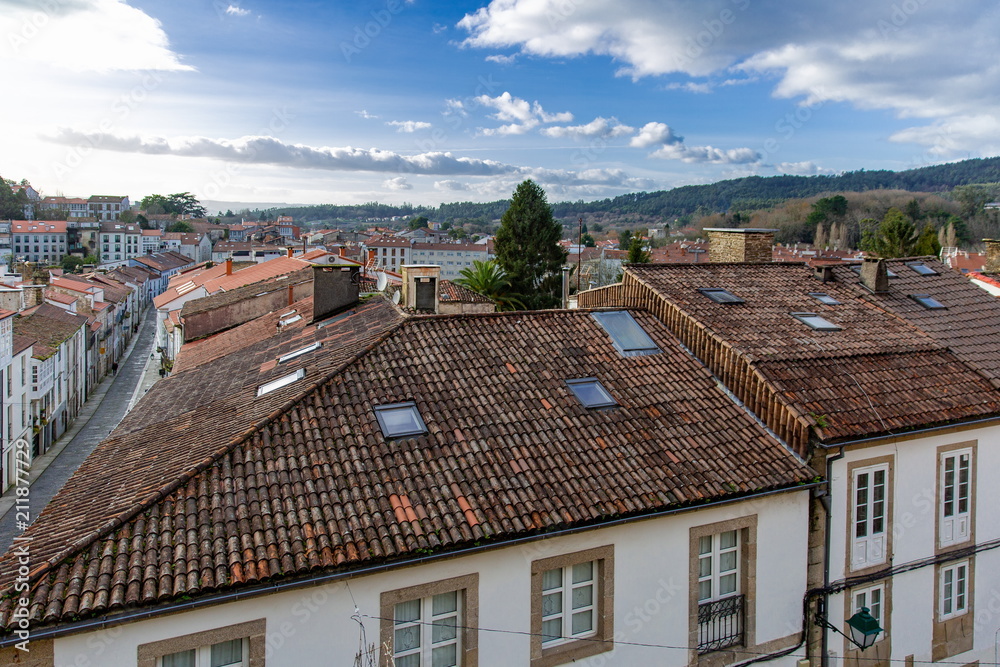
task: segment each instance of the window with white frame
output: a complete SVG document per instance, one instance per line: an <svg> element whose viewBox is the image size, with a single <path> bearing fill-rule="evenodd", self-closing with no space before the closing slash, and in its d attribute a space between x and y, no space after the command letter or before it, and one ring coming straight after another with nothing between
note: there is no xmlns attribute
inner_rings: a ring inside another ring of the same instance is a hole
<svg viewBox="0 0 1000 667"><path fill-rule="evenodd" d="M940 462L939 527L939 542L942 547L967 541L970 537L971 479L972 449L961 449L942 453Z"/></svg>
<svg viewBox="0 0 1000 667"><path fill-rule="evenodd" d="M158 662L158 667L242 667L249 664L249 642L242 639L233 639L206 646L173 653L162 656Z"/></svg>
<svg viewBox="0 0 1000 667"><path fill-rule="evenodd" d="M968 578L969 561L961 561L956 563L940 568L939 598L939 620L943 621L952 618L965 614L967 610Z"/></svg>
<svg viewBox="0 0 1000 667"><path fill-rule="evenodd" d="M735 529L698 537L698 653L706 653L742 643L744 630L744 600L741 587L741 558L740 531Z"/></svg>
<svg viewBox="0 0 1000 667"><path fill-rule="evenodd" d="M596 615L597 607L596 584L597 561L589 561L565 567L551 569L542 573L542 646L547 647L571 640L590 637L596 634Z"/></svg>
<svg viewBox="0 0 1000 667"><path fill-rule="evenodd" d="M853 470L853 499L852 552L851 562L853 569L867 567L885 562L887 546L887 512L888 464L877 465Z"/></svg>
<svg viewBox="0 0 1000 667"><path fill-rule="evenodd" d="M855 588L852 592L853 601L851 615L858 613L864 608L868 609L870 615L879 623L880 627L886 627L883 618L883 612L885 600L885 587L884 583L881 583L862 588Z"/></svg>
<svg viewBox="0 0 1000 667"><path fill-rule="evenodd" d="M462 613L459 591L451 591L423 598L397 603L394 608L394 619L393 664L397 667L456 667L461 664L461 639L459 629Z"/></svg>

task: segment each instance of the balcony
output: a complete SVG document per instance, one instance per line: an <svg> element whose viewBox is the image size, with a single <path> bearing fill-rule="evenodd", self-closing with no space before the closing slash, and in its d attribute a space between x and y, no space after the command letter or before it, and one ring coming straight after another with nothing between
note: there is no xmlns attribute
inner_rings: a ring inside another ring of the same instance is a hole
<svg viewBox="0 0 1000 667"><path fill-rule="evenodd" d="M745 599L743 595L737 595L699 605L698 614L699 632L698 653L703 654L733 646L743 644L744 629Z"/></svg>

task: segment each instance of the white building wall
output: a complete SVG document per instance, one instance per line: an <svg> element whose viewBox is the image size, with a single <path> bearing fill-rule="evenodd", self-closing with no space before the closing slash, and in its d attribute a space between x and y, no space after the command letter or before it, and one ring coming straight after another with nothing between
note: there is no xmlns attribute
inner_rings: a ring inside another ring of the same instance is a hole
<svg viewBox="0 0 1000 667"><path fill-rule="evenodd" d="M746 501L537 541L340 581L268 595L55 639L55 665L135 666L138 645L262 618L267 621L267 667L296 667L316 665L352 667L359 643L360 626L352 618L357 604L369 643L379 642L380 595L384 592L472 573L479 573L479 627L501 632L478 632L480 666L529 665L530 597L531 564L534 560L614 544L614 621L617 645L613 650L575 663L585 665L687 665L693 654L684 648L655 648L632 645L645 643L666 647L684 647L688 645L689 581L689 528L756 514L758 540L756 594L757 643L791 636L794 644L802 627L802 602L806 585L808 492L790 492ZM802 654L801 649L768 663L777 667L791 667Z"/></svg>

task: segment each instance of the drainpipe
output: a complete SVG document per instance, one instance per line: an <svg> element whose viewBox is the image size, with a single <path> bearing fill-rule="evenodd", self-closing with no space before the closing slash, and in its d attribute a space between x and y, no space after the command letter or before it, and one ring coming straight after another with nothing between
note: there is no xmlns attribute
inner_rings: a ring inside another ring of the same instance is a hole
<svg viewBox="0 0 1000 667"><path fill-rule="evenodd" d="M562 269L562 309L568 309L569 287L569 274L570 268L565 265Z"/></svg>
<svg viewBox="0 0 1000 667"><path fill-rule="evenodd" d="M829 619L828 599L829 595L826 591L829 587L830 581L831 541L832 523L832 472L834 463L844 458L846 449L842 446L836 455L826 458L826 478L827 482L826 495L819 498L826 512L824 543L824 572L823 581L824 591L821 598L823 617ZM829 662L828 655L828 630L824 627L821 637L821 663L824 667L828 667Z"/></svg>

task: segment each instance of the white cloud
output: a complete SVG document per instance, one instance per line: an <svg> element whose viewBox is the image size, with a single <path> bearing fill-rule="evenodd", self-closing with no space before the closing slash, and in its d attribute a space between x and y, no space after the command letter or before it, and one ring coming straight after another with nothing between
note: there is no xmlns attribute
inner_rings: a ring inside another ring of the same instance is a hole
<svg viewBox="0 0 1000 667"><path fill-rule="evenodd" d="M365 109L359 111L355 111L355 113L362 118L367 120L374 119L378 119L381 117L370 113Z"/></svg>
<svg viewBox="0 0 1000 667"><path fill-rule="evenodd" d="M810 105L834 100L861 109L886 109L897 116L929 119L927 124L896 133L891 139L929 147L937 156L990 155L997 143L986 129L1000 123L1000 70L995 61L1000 48L1000 4L983 2L935 3L924 0L890 3L850 0L833 3L803 3L790 0L700 0L696 2L651 2L647 0L593 0L585 3L562 0L492 0L490 4L463 18L457 25L468 33L464 45L494 50L517 48L521 53L560 59L591 54L607 56L620 64L619 73L637 78L680 73L695 77L722 76L724 86L747 82L732 74L775 81L774 95ZM701 93L707 84L692 82L667 86ZM962 124L969 120L979 129L963 130Z"/></svg>
<svg viewBox="0 0 1000 667"><path fill-rule="evenodd" d="M497 110L491 117L500 121L508 121L508 124L493 128L479 128L479 133L486 136L522 135L544 123L567 122L574 120L571 112L562 112L551 114L544 111L539 102L530 103L523 99L514 97L507 91L496 97L491 97L484 94L475 98L476 102L482 106Z"/></svg>
<svg viewBox="0 0 1000 667"><path fill-rule="evenodd" d="M614 117L609 119L598 117L586 125L568 126L555 126L541 129L541 133L546 136L557 138L571 138L575 139L598 138L608 138L621 136L635 132L634 128L622 124Z"/></svg>
<svg viewBox="0 0 1000 667"><path fill-rule="evenodd" d="M665 87L669 90L679 90L699 94L707 94L713 91L710 84L706 83L685 82L685 83L672 82Z"/></svg>
<svg viewBox="0 0 1000 667"><path fill-rule="evenodd" d="M400 176L388 179L383 182L383 187L390 190L397 191L410 190L414 187L406 181L408 180L405 177Z"/></svg>
<svg viewBox="0 0 1000 667"><path fill-rule="evenodd" d="M486 56L485 60L488 62L492 62L504 65L511 64L516 61L517 56L516 55L492 55Z"/></svg>
<svg viewBox="0 0 1000 667"><path fill-rule="evenodd" d="M674 134L672 129L668 125L658 122L648 122L639 131L630 141L630 146L640 148L644 148L661 144L672 144L682 142L684 138Z"/></svg>
<svg viewBox="0 0 1000 667"><path fill-rule="evenodd" d="M412 133L418 130L428 129L432 127L431 123L427 122L407 120L408 121L387 121L386 125L392 126L397 128L397 132L404 133Z"/></svg>
<svg viewBox="0 0 1000 667"><path fill-rule="evenodd" d="M835 170L821 167L811 161L802 161L800 162L782 162L775 165L775 170L779 173L785 174L809 176L814 175L832 175L838 172Z"/></svg>
<svg viewBox="0 0 1000 667"><path fill-rule="evenodd" d="M470 188L465 184L455 180L447 179L448 180L435 181L433 185L436 190L441 191L466 191Z"/></svg>
<svg viewBox="0 0 1000 667"><path fill-rule="evenodd" d="M242 16L246 16L252 13L250 10L242 8L238 6L230 4L225 10L225 13L229 15Z"/></svg>
<svg viewBox="0 0 1000 667"><path fill-rule="evenodd" d="M666 159L675 159L687 163L730 164L744 164L758 162L761 158L760 153L750 148L720 149L710 146L686 146L682 143L675 143L666 145L650 154L650 157Z"/></svg>
<svg viewBox="0 0 1000 667"><path fill-rule="evenodd" d="M73 0L44 3L11 2L0 2L0 33L5 37L0 43L0 60L6 67L43 66L79 72L194 70L191 66L182 63L180 57L170 49L167 36L158 20L121 0Z"/></svg>

